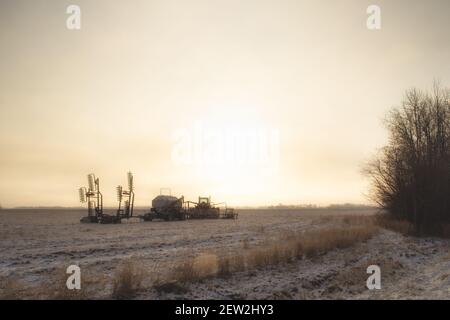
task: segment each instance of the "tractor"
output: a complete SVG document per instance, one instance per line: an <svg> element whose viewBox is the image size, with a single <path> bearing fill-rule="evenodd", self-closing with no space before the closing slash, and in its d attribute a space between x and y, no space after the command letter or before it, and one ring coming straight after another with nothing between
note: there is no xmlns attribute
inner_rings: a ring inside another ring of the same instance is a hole
<svg viewBox="0 0 450 320"><path fill-rule="evenodd" d="M194 202L188 201L187 204L188 206L187 211L188 219L216 219L220 217L220 209L212 204L210 197L199 197L198 202ZM193 203L194 207L189 206Z"/></svg>

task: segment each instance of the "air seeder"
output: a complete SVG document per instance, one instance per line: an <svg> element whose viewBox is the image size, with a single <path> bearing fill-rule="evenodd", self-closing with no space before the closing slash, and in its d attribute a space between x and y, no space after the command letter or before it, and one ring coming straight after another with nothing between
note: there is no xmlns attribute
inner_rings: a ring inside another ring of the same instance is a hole
<svg viewBox="0 0 450 320"><path fill-rule="evenodd" d="M210 197L199 197L197 202L185 201L183 195L179 198L172 196L171 192L164 195L161 188L160 195L153 199L150 211L142 215L136 216L133 215L134 207L134 186L132 173L128 172L127 177L128 185L128 189L124 190L122 186L118 185L116 189L117 193L118 207L115 213L109 214L105 213L103 207L103 196L100 190L100 183L93 173L88 175L88 188L82 186L79 191L80 202L88 204L88 215L80 219L81 223L117 224L122 222L122 219L138 218L144 221L162 220L167 221L193 219L237 219L238 214L232 208L228 208L225 203L221 203L213 204ZM225 204L225 209L221 212L219 205Z"/></svg>
<svg viewBox="0 0 450 320"><path fill-rule="evenodd" d="M179 220L186 220L186 211L184 207L184 197L182 196L179 198L172 196L170 191L170 195L163 194L161 188L160 195L152 200L152 206L149 212L141 216L141 219L145 221L162 220L166 221Z"/></svg>
<svg viewBox="0 0 450 320"><path fill-rule="evenodd" d="M161 191L159 196L153 199L152 203L152 207L149 212L139 217L145 221L162 220L167 221L193 219L237 219L237 213L231 208L225 208L223 214L218 206L225 203L213 204L211 202L210 197L199 197L199 202L184 201L184 197L177 198L171 194L163 194Z"/></svg>

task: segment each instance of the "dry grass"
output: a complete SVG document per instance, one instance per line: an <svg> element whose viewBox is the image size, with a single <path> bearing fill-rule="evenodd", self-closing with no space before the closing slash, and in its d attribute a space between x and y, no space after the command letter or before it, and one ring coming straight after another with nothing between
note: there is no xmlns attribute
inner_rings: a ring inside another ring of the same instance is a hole
<svg viewBox="0 0 450 320"><path fill-rule="evenodd" d="M379 265L382 271L382 279L389 279L389 282L396 281L404 275L405 270L403 265L397 261L390 258L386 259L381 256L376 258L361 262L348 268L345 268L334 273L327 275L321 285L323 285L324 289L321 296L326 299L330 298L335 299L346 299L351 295L360 294L367 291L366 285L368 276L367 271L367 267L370 265ZM308 283L308 287L314 288L317 284L313 282L318 281L314 279ZM372 294L376 294L376 292L372 292Z"/></svg>
<svg viewBox="0 0 450 320"><path fill-rule="evenodd" d="M249 250L250 246L249 240L250 239L246 238L242 241L243 245L243 249L247 250L248 248Z"/></svg>
<svg viewBox="0 0 450 320"><path fill-rule="evenodd" d="M100 289L105 287L106 278L101 276L93 275L87 272L82 272L81 279L81 290L69 290L66 285L66 281L69 276L64 268L58 268L50 272L46 281L38 286L26 285L22 282L11 277L0 279L0 300L15 300L36 299L59 300L83 300L95 298Z"/></svg>
<svg viewBox="0 0 450 320"><path fill-rule="evenodd" d="M218 270L217 275L224 278L229 277L235 272L238 272L246 269L246 255L241 253L242 254L236 254L231 253L225 254L220 256L218 260Z"/></svg>
<svg viewBox="0 0 450 320"><path fill-rule="evenodd" d="M182 262L174 267L171 272L170 279L182 282L188 282L202 279L210 277L217 274L219 270L219 261L217 255L209 253L203 253L193 258L191 257L184 258Z"/></svg>
<svg viewBox="0 0 450 320"><path fill-rule="evenodd" d="M356 243L368 240L376 231L376 227L372 226L358 226L356 227L321 230L314 232L308 232L296 240L296 245L303 250L303 254L307 257L312 257L325 252L338 248L346 248Z"/></svg>
<svg viewBox="0 0 450 320"><path fill-rule="evenodd" d="M141 288L141 285L145 275L144 271L133 258L124 262L116 271L114 277L113 284L112 297L115 299L128 299L133 298L136 294Z"/></svg>
<svg viewBox="0 0 450 320"><path fill-rule="evenodd" d="M432 226L424 227L421 232L417 232L417 231L412 223L406 220L398 219L386 214L380 214L375 217L376 224L383 228L408 236L434 236L444 238L450 238L450 224L439 224Z"/></svg>
<svg viewBox="0 0 450 320"><path fill-rule="evenodd" d="M77 289L72 290L68 289L66 284L67 280L70 275L66 273L66 268L61 267L54 270L49 276L48 284L46 286L42 286L34 292L32 292L32 295L41 299L62 300L86 300L95 298L102 289L106 286L107 282L106 276L99 275L90 273L90 272L82 267L81 272L81 289L77 290ZM70 265L70 263L66 263L63 265Z"/></svg>
<svg viewBox="0 0 450 320"><path fill-rule="evenodd" d="M22 282L14 278L5 277L1 277L0 280L0 300L19 300L23 299L26 293L27 289Z"/></svg>
<svg viewBox="0 0 450 320"><path fill-rule="evenodd" d="M346 215L342 217L341 218L342 222L344 225L353 226L369 226L374 225L378 216L378 215L356 215L351 214L353 215Z"/></svg>
<svg viewBox="0 0 450 320"><path fill-rule="evenodd" d="M174 267L168 278L169 281L186 282L196 281L215 276L226 277L231 275L235 272L250 270L281 263L288 263L298 259L311 258L335 249L345 248L357 243L368 240L377 232L378 228L375 226L371 217L353 217L344 221L347 226L343 226L327 229L321 229L299 233L288 233L276 239L267 240L264 244L254 248L248 248L238 252L218 255L210 253L205 254L201 254L195 257L186 258L179 264Z"/></svg>
<svg viewBox="0 0 450 320"><path fill-rule="evenodd" d="M66 270L63 268L57 268L50 276L49 282L47 286L41 286L41 290L39 290L38 294L41 298L45 299L58 300L85 300L89 298L89 296L83 284L84 277L82 272L81 279L81 290L68 290L66 283L67 279L70 275L66 274Z"/></svg>
<svg viewBox="0 0 450 320"><path fill-rule="evenodd" d="M95 299L107 296L111 287L110 279L105 275L94 274L82 269L80 290L68 290L66 283L69 276L64 268L58 268L50 273L46 281L38 286L26 286L20 281L14 278L6 277L0 279L0 300L17 300L34 299L57 300L82 300ZM127 299L132 298L141 287L142 280L144 279L144 272L134 260L127 260L118 268L113 279L112 288L112 297L116 299Z"/></svg>
<svg viewBox="0 0 450 320"><path fill-rule="evenodd" d="M182 282L191 281L198 279L198 274L197 270L194 269L194 260L191 258L185 258L187 259L177 265L171 270L171 274L172 275L168 276L174 280Z"/></svg>
<svg viewBox="0 0 450 320"><path fill-rule="evenodd" d="M336 217L328 215L324 215L317 217L313 219L312 218L311 224L318 224L323 225L331 222L337 219L336 218Z"/></svg>
<svg viewBox="0 0 450 320"><path fill-rule="evenodd" d="M414 228L413 224L409 222L409 221L396 219L389 216L385 214L382 214L375 217L376 224L383 228L394 231L400 233L404 235L415 235Z"/></svg>

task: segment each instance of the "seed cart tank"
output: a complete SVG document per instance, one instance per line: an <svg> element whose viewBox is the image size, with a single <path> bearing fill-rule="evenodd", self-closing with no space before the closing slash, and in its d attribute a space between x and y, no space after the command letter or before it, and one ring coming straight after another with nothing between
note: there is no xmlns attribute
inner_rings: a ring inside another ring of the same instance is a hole
<svg viewBox="0 0 450 320"><path fill-rule="evenodd" d="M176 206L180 205L179 206L181 209L182 204L178 202L177 203L178 198L168 195L160 195L158 196L152 200L152 208L159 209L161 209L172 205L173 204Z"/></svg>
<svg viewBox="0 0 450 320"><path fill-rule="evenodd" d="M184 201L184 197L179 198L169 195L160 195L152 200L152 207L150 212L146 213L141 217L144 221L161 220L169 221L174 220L186 220L186 213L183 207Z"/></svg>

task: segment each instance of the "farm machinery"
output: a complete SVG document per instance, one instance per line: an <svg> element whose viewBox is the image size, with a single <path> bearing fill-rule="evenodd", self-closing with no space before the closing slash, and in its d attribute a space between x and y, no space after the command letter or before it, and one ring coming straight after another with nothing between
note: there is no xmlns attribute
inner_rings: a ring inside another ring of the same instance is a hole
<svg viewBox="0 0 450 320"><path fill-rule="evenodd" d="M90 223L113 224L121 223L122 219L128 219L133 217L134 203L133 176L131 172L128 172L127 176L128 182L128 190L124 190L121 185L117 187L117 198L119 205L115 214L105 214L103 208L103 196L100 190L100 183L98 178L96 178L94 174L88 174L88 188L82 187L79 190L80 202L88 204L88 215L80 219L80 223ZM123 207L121 206L123 201Z"/></svg>
<svg viewBox="0 0 450 320"><path fill-rule="evenodd" d="M218 218L226 219L237 219L237 213L231 208L225 207L224 213L221 213L221 209L217 206L224 204L225 203L219 203L215 204L211 203L211 197L199 197L198 202L187 201L187 219L220 219ZM191 207L191 205L192 204L195 206Z"/></svg>
<svg viewBox="0 0 450 320"><path fill-rule="evenodd" d="M90 174L87 176L88 180L88 188L82 186L79 190L79 198L81 203L87 203L88 207L88 215L80 219L80 223L98 223L100 220L100 218L103 214L103 197L100 191L100 183L98 178L95 178L95 174Z"/></svg>
<svg viewBox="0 0 450 320"><path fill-rule="evenodd" d="M151 211L139 217L145 221L161 220L168 221L194 219L217 219L221 218L226 219L237 219L237 213L231 208L225 208L225 211L221 215L221 210L217 205L221 204L211 204L210 197L199 197L199 202L185 201L183 196L179 198L169 195L163 195L161 192L160 195L153 199Z"/></svg>
<svg viewBox="0 0 450 320"><path fill-rule="evenodd" d="M220 208L214 206L211 202L210 197L199 197L197 202L187 201L187 211L189 219L218 219L220 216ZM191 205L192 204L195 206L191 207Z"/></svg>
<svg viewBox="0 0 450 320"><path fill-rule="evenodd" d="M145 221L162 220L166 221L179 220L186 220L186 211L184 207L184 197L177 198L171 195L163 195L161 191L160 193L161 194L152 200L152 206L149 212L141 216L141 219Z"/></svg>
<svg viewBox="0 0 450 320"><path fill-rule="evenodd" d="M162 189L159 196L153 199L150 211L138 216L133 216L134 206L134 200L135 196L134 192L133 175L129 171L127 175L128 185L128 190L119 185L116 189L117 193L118 208L115 213L109 214L105 213L103 207L103 196L100 190L100 180L93 174L88 174L88 188L82 186L79 190L80 203L87 203L88 215L80 219L81 223L117 224L122 222L122 219L138 218L144 221L162 220L167 221L194 219L237 219L238 215L235 210L226 206L222 212L219 207L222 203L213 204L210 197L199 197L197 202L189 201L185 201L183 195L179 198L171 195L163 194Z"/></svg>
<svg viewBox="0 0 450 320"><path fill-rule="evenodd" d="M116 187L117 197L119 204L116 216L121 219L129 219L133 217L134 205L134 184L132 172L128 172L127 174L128 190L124 190L122 186L120 185ZM123 201L123 207L121 206Z"/></svg>

